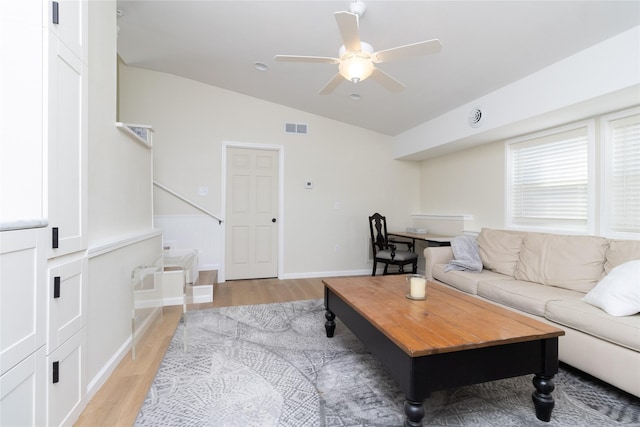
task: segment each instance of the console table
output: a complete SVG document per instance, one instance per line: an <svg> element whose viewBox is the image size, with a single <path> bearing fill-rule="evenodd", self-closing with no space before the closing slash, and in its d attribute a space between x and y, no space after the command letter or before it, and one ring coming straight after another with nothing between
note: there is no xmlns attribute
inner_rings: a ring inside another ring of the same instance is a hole
<svg viewBox="0 0 640 427"><path fill-rule="evenodd" d="M427 246L450 246L450 241L455 236L448 236L432 234L424 233L400 232L395 231L386 233L390 236L396 236L411 239L414 247L417 240L426 242Z"/></svg>

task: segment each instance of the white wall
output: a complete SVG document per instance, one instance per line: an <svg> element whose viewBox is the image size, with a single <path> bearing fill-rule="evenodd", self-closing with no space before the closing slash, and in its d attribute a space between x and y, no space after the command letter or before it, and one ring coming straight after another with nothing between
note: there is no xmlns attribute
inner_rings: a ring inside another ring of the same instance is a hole
<svg viewBox="0 0 640 427"><path fill-rule="evenodd" d="M361 273L370 271L367 217L377 210L389 217L391 228L403 228L411 224L410 214L419 208L419 164L392 160L391 137L172 75L139 69L122 65L120 69L120 112L122 121L152 125L156 131L154 138L154 173L156 180L210 211L222 215L222 147L224 142L264 144L280 146L284 151L284 211L282 215L283 237L283 278ZM188 216L200 213L157 188L154 194L155 214L181 222L175 216L184 216L183 226L187 227ZM308 135L284 134L284 122L305 123L310 127ZM210 236L219 246L214 252L220 258L224 223ZM206 258L205 263L224 265L222 259ZM198 196L198 190L202 186L208 187L208 196ZM313 190L304 189L304 182L313 181ZM184 242L175 242L173 247L182 248ZM341 209L333 209L337 201ZM339 252L334 251L335 245L339 245Z"/></svg>
<svg viewBox="0 0 640 427"><path fill-rule="evenodd" d="M640 27L636 27L473 102L393 138L176 76L120 65L120 112L122 121L151 124L156 130L154 141L154 176L160 182L207 209L224 217L222 197L222 142L266 144L280 146L284 151L283 269L280 278L362 273L369 269L366 216L377 210L388 216L394 229L421 224L410 216L415 213L472 215L471 220L462 222L462 229L473 231L485 226L502 227L504 223L504 161L501 141L505 138L624 107L637 102L640 83ZM174 248L198 246L203 251L200 266L223 266L224 226L208 225L206 235L193 230L192 217L202 214L157 188L154 193L154 212L159 223L166 227ZM485 114L481 128L469 129L467 118L470 107L480 105ZM284 122L308 123L310 132L307 136L283 134ZM393 157L411 159L431 158L421 164L392 160ZM198 188L205 186L209 191L207 196L198 196ZM314 190L303 189L306 180L314 182ZM342 209L333 209L337 201Z"/></svg>
<svg viewBox="0 0 640 427"><path fill-rule="evenodd" d="M95 248L89 251L89 281L87 350L88 349L87 365L88 391L90 396L96 392L114 370L130 348L132 332L132 272L139 266L153 264L154 258L160 256L161 235L150 234L141 240L120 246L113 250L102 248Z"/></svg>
<svg viewBox="0 0 640 427"><path fill-rule="evenodd" d="M506 228L505 214L506 210L505 192L506 188L506 148L505 141L500 140L426 160L421 162L421 189L422 211L435 214L450 213L462 213L472 216L471 220L464 222L464 231L479 232L482 227L497 228ZM601 213L602 188L600 184L602 179L601 168L604 143L600 129L600 118L611 112L604 105L602 111L587 119L594 119L595 126L593 159L595 167L595 195L593 199L594 217L594 234L607 236L601 228ZM640 104L640 98L636 101Z"/></svg>
<svg viewBox="0 0 640 427"><path fill-rule="evenodd" d="M224 226L220 225L218 221L205 214L179 214L175 215L155 215L154 220L154 226L163 232L163 247L171 249L198 249L198 270L220 270L222 266L220 264L224 251L220 244L224 236Z"/></svg>
<svg viewBox="0 0 640 427"><path fill-rule="evenodd" d="M89 127L88 180L89 202L88 207L90 244L119 235L150 229L152 225L152 194L151 189L152 161L152 152L116 127L117 83L116 30L115 1L90 1L89 6L90 15L89 84Z"/></svg>
<svg viewBox="0 0 640 427"><path fill-rule="evenodd" d="M460 230L478 232L482 227L505 228L505 170L504 139L529 133L622 109L640 103L640 26L630 30L574 55L516 82L399 135L394 142L394 155L398 158L426 159L421 162L421 212L434 215L455 214L470 215L469 221L456 221ZM467 122L468 112L475 106L481 107L484 117L479 128L472 129ZM599 132L596 132L596 165L599 161L600 148ZM600 202L597 187L596 203Z"/></svg>
<svg viewBox="0 0 640 427"><path fill-rule="evenodd" d="M637 104L640 98L640 25L571 56L511 84L398 135L394 141L394 158L425 159L477 145L575 121L607 111L613 111ZM469 112L479 106L484 113L480 128L471 128L468 123Z"/></svg>
<svg viewBox="0 0 640 427"><path fill-rule="evenodd" d="M89 89L88 196L89 271L88 275L87 366L86 370L90 396L96 391L127 352L131 338L131 273L136 266L153 263L161 254L161 236L152 232L151 171L152 153L116 128L117 75L116 38L116 1L89 1Z"/></svg>

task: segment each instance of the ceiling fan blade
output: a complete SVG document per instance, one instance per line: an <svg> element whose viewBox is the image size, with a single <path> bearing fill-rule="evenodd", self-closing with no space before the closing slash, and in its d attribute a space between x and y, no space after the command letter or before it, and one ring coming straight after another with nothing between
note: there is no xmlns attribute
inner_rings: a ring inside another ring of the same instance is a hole
<svg viewBox="0 0 640 427"><path fill-rule="evenodd" d="M379 63L418 56L436 53L440 52L442 48L442 44L439 39L430 40L379 51L372 54L372 61L375 63Z"/></svg>
<svg viewBox="0 0 640 427"><path fill-rule="evenodd" d="M392 92L397 93L402 91L406 86L400 82L376 67L375 67L370 77L379 83L387 89Z"/></svg>
<svg viewBox="0 0 640 427"><path fill-rule="evenodd" d="M297 62L320 63L324 63L337 64L341 61L337 58L325 57L307 56L285 55L274 55L274 60L278 62Z"/></svg>
<svg viewBox="0 0 640 427"><path fill-rule="evenodd" d="M335 90L338 85L344 81L345 81L344 77L340 74L338 73L320 90L318 94L321 95L326 95L331 93Z"/></svg>
<svg viewBox="0 0 640 427"><path fill-rule="evenodd" d="M361 48L361 44L359 32L359 26L358 15L347 12L336 12L334 15L346 49L348 51L360 52Z"/></svg>

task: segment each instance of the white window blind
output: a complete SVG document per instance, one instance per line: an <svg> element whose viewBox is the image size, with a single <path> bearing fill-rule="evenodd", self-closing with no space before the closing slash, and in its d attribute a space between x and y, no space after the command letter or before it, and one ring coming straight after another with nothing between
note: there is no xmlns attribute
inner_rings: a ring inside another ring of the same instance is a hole
<svg viewBox="0 0 640 427"><path fill-rule="evenodd" d="M592 231L593 192L592 176L593 122L583 122L570 127L564 127L507 141L507 224L513 228L559 230L583 232Z"/></svg>
<svg viewBox="0 0 640 427"><path fill-rule="evenodd" d="M602 118L603 169L602 204L602 227L605 233L612 235L640 234L640 109L629 110Z"/></svg>

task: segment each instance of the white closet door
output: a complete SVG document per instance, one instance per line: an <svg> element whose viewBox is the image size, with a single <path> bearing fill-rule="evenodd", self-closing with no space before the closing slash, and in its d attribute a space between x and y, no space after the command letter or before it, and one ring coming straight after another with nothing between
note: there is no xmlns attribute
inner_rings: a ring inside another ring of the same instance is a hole
<svg viewBox="0 0 640 427"><path fill-rule="evenodd" d="M278 152L273 150L238 148L229 148L227 152L226 249L226 261L225 278L230 280L237 279L267 278L278 276L278 180L279 173Z"/></svg>

